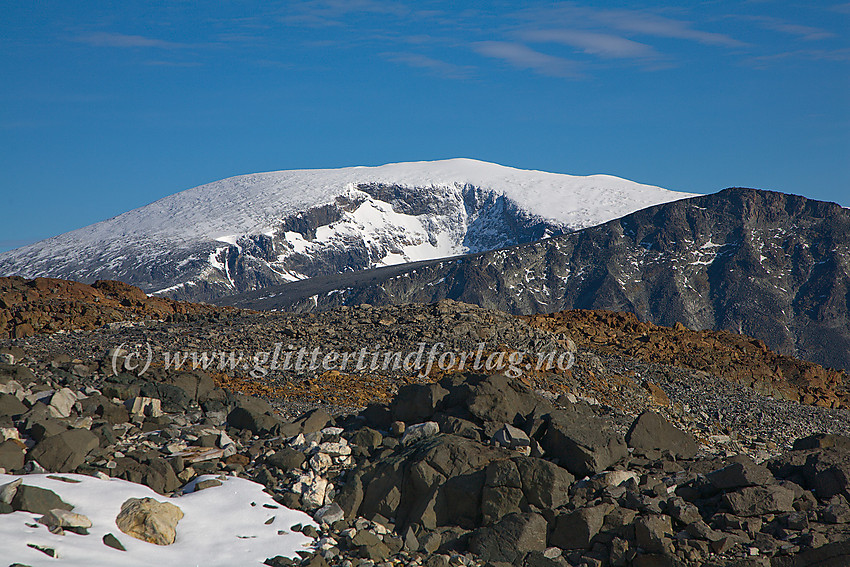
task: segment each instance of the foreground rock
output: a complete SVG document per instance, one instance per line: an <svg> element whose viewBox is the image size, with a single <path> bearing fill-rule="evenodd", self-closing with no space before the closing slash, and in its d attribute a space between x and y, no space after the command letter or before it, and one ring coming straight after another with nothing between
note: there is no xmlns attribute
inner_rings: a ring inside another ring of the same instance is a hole
<svg viewBox="0 0 850 567"><path fill-rule="evenodd" d="M175 542L177 524L184 514L179 507L167 502L160 502L150 498L132 498L122 503L121 510L116 519L116 525L124 533L140 540L158 545L169 545Z"/></svg>

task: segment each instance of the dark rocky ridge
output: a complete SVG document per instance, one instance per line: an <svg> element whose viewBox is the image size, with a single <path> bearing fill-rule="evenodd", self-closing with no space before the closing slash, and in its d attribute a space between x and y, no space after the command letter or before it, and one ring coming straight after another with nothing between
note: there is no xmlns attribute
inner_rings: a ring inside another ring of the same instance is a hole
<svg viewBox="0 0 850 567"><path fill-rule="evenodd" d="M424 262L411 266L352 274L344 284L326 278L294 283L220 300L222 304L261 309L276 309L303 312L361 303L382 304L428 303L447 298L518 314L548 313L570 309L602 309L634 312L640 319L669 327L679 322L692 329L728 330L761 339L774 350L834 368L850 368L850 211L835 204L769 191L735 188L710 195L651 207L603 225L525 245L448 260Z"/></svg>

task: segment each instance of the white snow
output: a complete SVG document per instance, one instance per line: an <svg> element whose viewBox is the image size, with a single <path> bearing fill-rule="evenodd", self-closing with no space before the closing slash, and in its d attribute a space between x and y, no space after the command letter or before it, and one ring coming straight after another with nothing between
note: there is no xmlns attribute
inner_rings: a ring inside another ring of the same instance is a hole
<svg viewBox="0 0 850 567"><path fill-rule="evenodd" d="M177 498L167 498L152 491L148 487L117 479L103 479L75 474L48 475L40 474L17 476L0 474L0 486L22 477L25 484L52 490L66 502L75 506L73 511L87 516L94 523L86 536L70 533L55 535L39 524L33 528L40 515L20 512L0 516L0 564L20 563L32 566L89 567L137 566L142 567L205 567L260 566L265 559L279 555L296 558L296 551L305 549L313 540L289 528L296 523L315 525L307 514L282 507L263 491L262 486L244 479L229 476L221 485ZM160 546L134 539L120 531L115 523L121 504L129 498L149 497L177 505L185 515L178 523L176 543L168 546ZM105 545L101 538L111 532L128 551L122 552ZM58 560L37 550L27 547L28 543L57 550ZM78 484L49 478L50 476L79 480ZM272 517L276 519L270 524L264 523Z"/></svg>
<svg viewBox="0 0 850 567"><path fill-rule="evenodd" d="M298 232L288 231L285 234L285 238L292 248L295 253L303 254L307 252L310 243Z"/></svg>
<svg viewBox="0 0 850 567"><path fill-rule="evenodd" d="M237 235L270 233L276 219L331 202L358 183L383 183L414 187L453 187L468 184L504 195L531 214L576 228L596 225L649 206L695 196L690 193L676 192L607 175L576 176L518 169L470 159L459 158L440 161L399 163L373 167L354 167L318 170L290 170L237 176L183 191L101 222L25 247L4 253L8 257L20 255L37 247L51 252L99 242L106 246L134 240L162 240L179 243L202 239L236 244Z"/></svg>
<svg viewBox="0 0 850 567"><path fill-rule="evenodd" d="M214 279L236 285L227 265L219 260L223 247L235 246L246 235L265 235L285 239L289 249L274 248L274 259L263 264L289 282L305 277L286 262L293 253L321 259L331 250L345 250L353 240L365 244L371 267L452 256L512 245L500 223L498 206L488 211L492 218L467 210L463 190L472 186L483 201L504 197L508 205L567 230L587 228L650 206L695 196L691 193L676 192L607 175L576 176L518 169L470 159L451 159L442 161L400 163L381 166L315 170L291 170L238 176L189 189L107 220L21 248L0 254L0 274L30 277L46 276L85 280L116 277L141 285L149 285L142 275L137 283L132 274L186 267L171 279L155 281L161 292L178 290L181 283ZM440 203L445 212L413 215L394 210L393 206L356 188L365 184L387 184L416 190ZM334 203L339 196L357 206L344 208L341 219L329 225L319 226L313 239L292 230L280 235L281 220L323 205ZM203 258L207 261L190 262L187 258Z"/></svg>

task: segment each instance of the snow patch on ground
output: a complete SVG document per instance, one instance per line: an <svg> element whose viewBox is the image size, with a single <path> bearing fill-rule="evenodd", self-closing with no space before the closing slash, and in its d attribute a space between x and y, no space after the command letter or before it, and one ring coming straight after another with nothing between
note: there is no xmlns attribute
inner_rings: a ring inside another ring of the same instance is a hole
<svg viewBox="0 0 850 567"><path fill-rule="evenodd" d="M144 486L117 479L104 479L74 474L49 475L39 474L17 476L0 474L0 486L19 478L26 484L52 490L66 502L75 506L74 512L87 516L94 523L87 536L67 532L63 535L51 534L43 524L31 527L41 515L19 512L0 516L0 564L22 563L34 567L112 567L118 565L130 567L186 567L190 566L223 567L261 565L265 559L279 555L295 558L297 550L305 550L314 540L290 529L293 524L315 525L307 514L282 507L263 491L261 485L236 477L227 477L221 485L175 498L167 498ZM161 546L137 540L121 532L114 523L122 503L128 499L149 497L177 505L185 513L177 527L177 539L173 545ZM105 545L101 539L108 533L113 534L128 551L122 552ZM37 550L27 547L28 543L57 550L59 559L52 558ZM80 483L70 483L54 479L58 477L73 479ZM272 516L275 521L265 524Z"/></svg>

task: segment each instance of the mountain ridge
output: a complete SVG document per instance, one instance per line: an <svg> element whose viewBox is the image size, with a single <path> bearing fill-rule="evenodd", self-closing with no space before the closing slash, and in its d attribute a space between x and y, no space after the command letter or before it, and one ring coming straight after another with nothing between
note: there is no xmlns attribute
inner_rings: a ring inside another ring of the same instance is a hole
<svg viewBox="0 0 850 567"><path fill-rule="evenodd" d="M693 196L604 175L583 177L523 170L466 159L323 170L293 170L237 176L183 191L113 218L28 246L0 254L0 274L27 277L58 277L90 283L98 279L116 279L140 286L145 291L179 299L206 300L288 281L355 270L505 247L597 224L655 203Z"/></svg>
<svg viewBox="0 0 850 567"><path fill-rule="evenodd" d="M838 205L775 192L743 188L730 188L715 194L651 207L595 227L518 246L449 260L425 262L385 278L379 273L363 273L359 281L345 287L316 288L322 281L304 282L222 300L223 304L245 307L307 311L357 303L387 304L426 303L448 298L519 314L548 313L570 309L601 309L636 313L640 319L669 327L679 322L690 328L728 330L759 338L779 352L806 358L828 367L850 369L850 211Z"/></svg>

